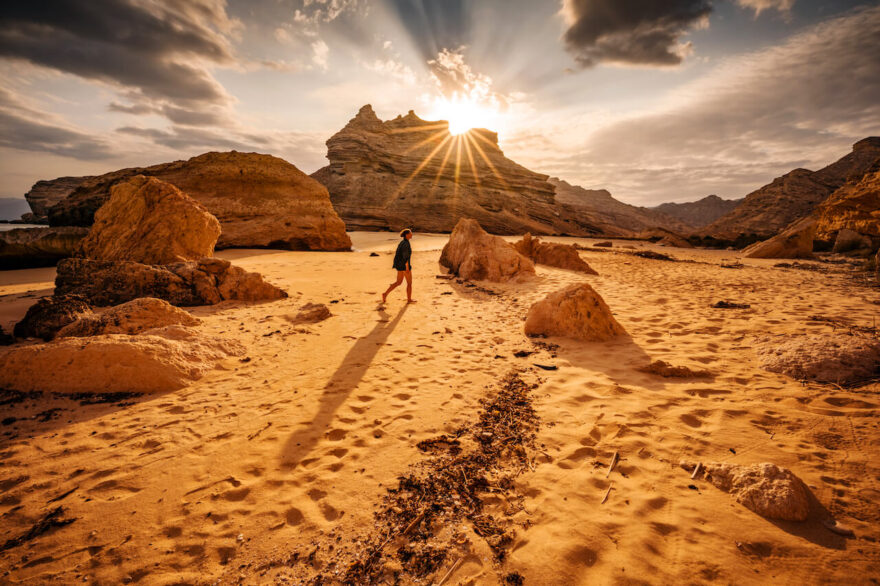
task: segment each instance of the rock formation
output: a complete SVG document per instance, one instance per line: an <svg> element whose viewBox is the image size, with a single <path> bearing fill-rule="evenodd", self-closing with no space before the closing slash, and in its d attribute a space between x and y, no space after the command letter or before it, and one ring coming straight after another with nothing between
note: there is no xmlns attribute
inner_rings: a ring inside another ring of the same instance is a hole
<svg viewBox="0 0 880 586"><path fill-rule="evenodd" d="M209 258L168 265L148 265L132 262L99 261L80 258L68 258L58 264L55 286L55 295L75 294L81 296L96 306L115 305L143 297L155 297L179 306L211 305L226 300L254 301L280 299L288 296L284 291L264 281L258 273L247 272L221 259Z"/></svg>
<svg viewBox="0 0 880 586"><path fill-rule="evenodd" d="M187 160L161 164L150 167L124 169L93 178L87 178L66 198L49 208L50 225L90 226L98 209L109 199L111 187L118 182L140 175L151 176L172 184L204 206L221 223L221 234L216 248L242 247L273 248L300 250L349 250L352 243L345 232L345 226L331 206L326 188L284 160L269 155L233 152L210 152Z"/></svg>
<svg viewBox="0 0 880 586"><path fill-rule="evenodd" d="M330 318L332 314L327 306L323 304L309 303L303 305L295 316L286 316L288 321L296 325L317 323Z"/></svg>
<svg viewBox="0 0 880 586"><path fill-rule="evenodd" d="M48 223L48 210L54 205L68 197L72 192L84 182L96 178L93 176L71 177L67 176L51 180L38 180L24 196L31 210L31 215L27 217L35 223Z"/></svg>
<svg viewBox="0 0 880 586"><path fill-rule="evenodd" d="M576 186L557 178L550 178L549 181L555 188L557 202L573 208L582 220L599 227L601 235L615 237L630 237L641 231L651 228L659 227L684 233L690 232L694 227L676 218L657 210L634 206L618 201L606 190L591 190Z"/></svg>
<svg viewBox="0 0 880 586"><path fill-rule="evenodd" d="M503 282L528 278L535 274L534 264L501 237L492 235L483 230L476 220L462 217L457 223L441 253L440 264L448 269L452 273L464 279Z"/></svg>
<svg viewBox="0 0 880 586"><path fill-rule="evenodd" d="M0 270L28 268L54 265L61 259L69 257L75 252L83 238L87 235L89 229L78 227L63 227L47 228L21 228L0 232Z"/></svg>
<svg viewBox="0 0 880 586"><path fill-rule="evenodd" d="M543 174L533 172L506 158L498 146L496 133L477 128L458 136L450 135L446 121L425 122L412 112L383 123L368 104L340 131L327 141L329 165L311 175L327 187L334 206L351 230L397 230L408 227L421 231L450 232L461 217L474 218L492 234L520 234L524 233L586 235L601 233L600 229L570 210L566 210L554 200L554 188Z"/></svg>
<svg viewBox="0 0 880 586"><path fill-rule="evenodd" d="M749 194L742 203L732 211L698 232L704 243L740 246L775 235L793 222L810 215L819 204L850 179L860 180L880 159L880 137L869 137L854 144L852 152L827 167L815 172L804 169L795 169L761 188Z"/></svg>
<svg viewBox="0 0 880 586"><path fill-rule="evenodd" d="M781 233L765 241L754 243L742 251L744 256L748 258L813 258L813 244L816 228L816 221L811 216L795 222Z"/></svg>
<svg viewBox="0 0 880 586"><path fill-rule="evenodd" d="M16 338L41 338L46 341L53 339L58 331L80 318L91 313L91 308L84 298L74 295L58 295L51 297L45 297L29 307L24 318L15 325L13 332Z"/></svg>
<svg viewBox="0 0 880 586"><path fill-rule="evenodd" d="M843 251L853 249L866 242L869 248L880 243L880 169L867 174L857 181L848 182L833 193L830 197L817 207L814 215L817 219L817 240L835 241L835 251ZM844 233L844 242L837 244L841 234ZM843 231L849 231L849 239Z"/></svg>
<svg viewBox="0 0 880 586"><path fill-rule="evenodd" d="M138 392L147 393L172 391L183 387L215 367L219 360L244 354L244 348L236 342L219 340L179 326L144 331L140 336L113 334L84 338L63 338L45 344L16 346L0 351L0 388L25 392L36 391L64 393L93 392Z"/></svg>
<svg viewBox="0 0 880 586"><path fill-rule="evenodd" d="M13 336L5 332L1 326L0 328L0 346L5 346L13 344L15 340Z"/></svg>
<svg viewBox="0 0 880 586"><path fill-rule="evenodd" d="M681 235L666 229L660 228L653 228L640 232L637 237L641 239L648 240L663 246L669 246L683 248L693 248L693 245Z"/></svg>
<svg viewBox="0 0 880 586"><path fill-rule="evenodd" d="M580 257L577 250L571 245L543 242L527 233L521 239L513 245L516 250L536 263L580 272L588 274L596 275L599 274L584 261Z"/></svg>
<svg viewBox="0 0 880 586"><path fill-rule="evenodd" d="M765 463L748 466L720 463L712 463L704 466L706 477L714 486L730 494L735 500L754 512L766 518L793 521L804 521L808 516L810 507L807 490L802 481L789 470L769 463Z"/></svg>
<svg viewBox="0 0 880 586"><path fill-rule="evenodd" d="M550 294L544 299L536 303L530 308L525 324L525 333L529 336L562 336L588 341L605 341L626 333L622 326L616 321L607 305L598 293L589 284L576 284Z"/></svg>
<svg viewBox="0 0 880 586"><path fill-rule="evenodd" d="M676 203L665 203L649 209L671 216L696 229L706 226L721 217L732 212L744 199L726 200L713 194L692 202Z"/></svg>
<svg viewBox="0 0 880 586"><path fill-rule="evenodd" d="M840 332L831 334L795 335L760 339L754 345L759 364L764 370L783 374L798 380L812 380L840 385L860 382L874 377L880 374L880 339Z"/></svg>
<svg viewBox="0 0 880 586"><path fill-rule="evenodd" d="M57 333L57 337L84 337L108 334L123 334L134 335L151 329L174 325L193 326L200 324L200 320L187 312L171 305L165 301L154 298L140 298L108 309L102 312L84 315L60 329Z"/></svg>
<svg viewBox="0 0 880 586"><path fill-rule="evenodd" d="M837 231L832 248L832 252L839 253L862 250L870 250L873 246L873 242L871 237L846 228L843 228Z"/></svg>
<svg viewBox="0 0 880 586"><path fill-rule="evenodd" d="M220 223L203 206L172 185L155 178L138 175L128 180L117 182L111 189L111 198L95 213L95 221L79 250L83 256L97 260L114 261L131 261L147 264L167 264L213 256L215 242L220 234Z"/></svg>

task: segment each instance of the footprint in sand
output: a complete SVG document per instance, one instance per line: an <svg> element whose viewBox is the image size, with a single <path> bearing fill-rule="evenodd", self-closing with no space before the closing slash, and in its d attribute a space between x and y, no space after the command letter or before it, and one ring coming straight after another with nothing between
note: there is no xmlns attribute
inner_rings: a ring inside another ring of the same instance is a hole
<svg viewBox="0 0 880 586"><path fill-rule="evenodd" d="M303 522L304 518L303 513L299 510L295 508L290 508L285 514L286 521L288 525L292 526L296 526Z"/></svg>

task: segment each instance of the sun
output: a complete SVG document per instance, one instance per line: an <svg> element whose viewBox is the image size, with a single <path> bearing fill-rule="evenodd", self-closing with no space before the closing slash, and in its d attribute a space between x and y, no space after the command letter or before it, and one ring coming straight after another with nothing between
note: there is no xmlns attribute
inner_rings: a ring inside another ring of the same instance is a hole
<svg viewBox="0 0 880 586"><path fill-rule="evenodd" d="M491 128L498 114L487 106L478 103L470 98L456 94L451 97L436 98L433 103L430 118L449 121L449 132L453 135L460 135L474 128Z"/></svg>

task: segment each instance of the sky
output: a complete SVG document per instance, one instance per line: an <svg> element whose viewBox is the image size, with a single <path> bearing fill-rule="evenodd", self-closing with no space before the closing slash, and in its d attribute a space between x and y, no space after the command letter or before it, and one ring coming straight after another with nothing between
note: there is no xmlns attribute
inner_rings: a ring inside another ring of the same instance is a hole
<svg viewBox="0 0 880 586"><path fill-rule="evenodd" d="M795 167L819 168L848 153L854 141L880 133L880 3L851 0L141 0L44 0L37 2L3 2L0 11L0 197L21 197L35 181L67 175L86 175L186 158L211 150L255 151L277 155L309 174L327 163L325 142L368 102L384 120L413 110L424 119L452 118L455 123L495 129L506 156L527 167L591 189L607 188L618 199L638 206L692 200L711 194L737 199Z"/></svg>

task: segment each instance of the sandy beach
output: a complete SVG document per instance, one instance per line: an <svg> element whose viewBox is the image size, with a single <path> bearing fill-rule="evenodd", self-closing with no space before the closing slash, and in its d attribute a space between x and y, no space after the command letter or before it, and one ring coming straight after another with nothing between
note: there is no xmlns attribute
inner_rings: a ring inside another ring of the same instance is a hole
<svg viewBox="0 0 880 586"><path fill-rule="evenodd" d="M190 309L208 335L237 340L246 347L246 357L229 359L186 389L161 395L99 397L5 394L0 435L0 583L262 584L341 581L335 551L355 551L372 529L384 496L413 465L431 458L416 445L474 422L485 399L511 371L529 383L538 420L530 463L502 495L484 495L486 512L506 522L513 537L501 562L466 519L461 524L462 545L420 583L496 584L517 575L525 584L694 583L766 584L875 583L880 575L880 426L876 384L854 389L798 381L759 369L752 346L757 337L877 324L880 290L860 283L844 265L817 263L825 272L773 267L779 261L741 259L732 251L663 248L643 242L614 241L614 249L580 252L598 277L538 265L536 280L521 284L460 283L435 277L445 235L418 234L413 240L416 304L407 305L401 288L380 308L378 298L391 279L395 234L352 232L353 252L220 251L219 255L289 291L289 299L259 304L232 302ZM806 483L813 497L810 518L803 522L767 521L679 466L681 460L746 464L770 462L789 468ZM606 343L526 339L522 323L531 304L565 285L586 281L598 291L629 335ZM0 325L8 331L36 298L52 292L54 268L0 272ZM654 359L707 372L702 378L669 379L639 371ZM326 303L334 316L311 326L291 323L291 317L306 303ZM40 518L58 506L65 523L12 547ZM639 258L622 246L662 251L680 262ZM854 536L841 536L822 525L830 517L852 529ZM750 305L748 309L712 308L720 299ZM546 238L590 247L595 239ZM620 464L607 471L616 451Z"/></svg>

